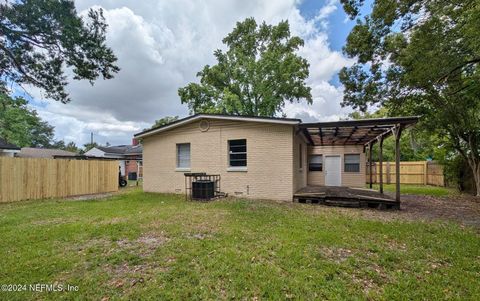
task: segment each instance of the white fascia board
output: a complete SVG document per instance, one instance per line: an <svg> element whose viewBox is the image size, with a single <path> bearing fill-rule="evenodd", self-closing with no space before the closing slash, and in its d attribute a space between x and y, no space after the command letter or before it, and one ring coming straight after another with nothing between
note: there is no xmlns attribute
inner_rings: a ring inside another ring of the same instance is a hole
<svg viewBox="0 0 480 301"><path fill-rule="evenodd" d="M204 115L200 114L192 118L188 118L182 121L173 124L168 126L162 127L156 130L139 135L135 135L135 138L141 138L156 134L165 131L202 119L224 120L233 121L255 122L262 123L281 124L290 125L296 125L301 122L297 120L290 120L259 118L252 117L232 116L224 116Z"/></svg>

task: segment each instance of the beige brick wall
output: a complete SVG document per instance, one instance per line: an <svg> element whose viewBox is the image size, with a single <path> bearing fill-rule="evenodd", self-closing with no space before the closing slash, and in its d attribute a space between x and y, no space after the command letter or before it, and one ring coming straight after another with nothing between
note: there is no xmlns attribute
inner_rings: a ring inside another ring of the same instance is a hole
<svg viewBox="0 0 480 301"><path fill-rule="evenodd" d="M355 187L365 187L366 179L365 171L366 165L366 157L364 152L363 154L363 148L362 144L357 146L310 146L308 150L309 154L322 154L323 156L334 155L341 155L342 186ZM344 171L344 154L360 154L360 172L357 173L347 172ZM308 171L308 185L324 185L325 181L324 172L316 171Z"/></svg>
<svg viewBox="0 0 480 301"><path fill-rule="evenodd" d="M293 167L292 160L294 127L290 125L279 125L263 123L236 121L209 120L210 124L209 130L205 132L199 131L199 121L147 137L143 139L144 190L150 192L163 192L184 193L184 171L176 171L176 143L191 143L191 172L204 172L221 175L221 190L231 195L244 197L283 200L291 201L293 193ZM228 171L228 143L229 139L247 139L247 172Z"/></svg>

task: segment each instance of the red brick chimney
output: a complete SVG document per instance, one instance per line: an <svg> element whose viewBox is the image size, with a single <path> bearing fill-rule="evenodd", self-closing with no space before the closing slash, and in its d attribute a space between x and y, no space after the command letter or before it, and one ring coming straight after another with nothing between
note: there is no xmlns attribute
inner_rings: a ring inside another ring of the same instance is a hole
<svg viewBox="0 0 480 301"><path fill-rule="evenodd" d="M132 145L135 146L139 144L138 140L136 138L132 138Z"/></svg>

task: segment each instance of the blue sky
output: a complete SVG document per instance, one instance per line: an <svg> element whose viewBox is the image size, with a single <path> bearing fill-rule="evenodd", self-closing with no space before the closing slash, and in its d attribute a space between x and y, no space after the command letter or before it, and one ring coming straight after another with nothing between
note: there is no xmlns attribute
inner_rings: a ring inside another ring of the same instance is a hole
<svg viewBox="0 0 480 301"><path fill-rule="evenodd" d="M337 51L342 51L349 33L356 23L356 21L349 18L343 9L341 4L337 1L336 5L337 9L328 16L329 26L326 30L328 35L330 48ZM314 18L316 14L329 0L305 0L300 3L299 8L301 13L304 18L309 19ZM365 4L361 9L361 14L367 14L373 3L373 0L365 0ZM338 78L338 75L334 75L329 82L334 85L337 86L341 85Z"/></svg>
<svg viewBox="0 0 480 301"><path fill-rule="evenodd" d="M352 65L354 61L344 56L342 51L347 35L356 22L348 20L338 0L276 0L272 1L258 0L183 0L169 1L147 0L76 0L75 4L80 14L85 14L89 8L102 8L108 24L107 43L117 56L121 71L111 80L98 80L93 87L88 82L72 80L68 88L73 102L65 105L46 99L40 91L32 89L35 100L30 103L46 121L55 126L56 139L76 142L79 146L89 141L90 132L94 132L97 143L128 144L133 134L149 126L157 119L168 116L186 117L189 113L187 107L180 103L177 90L190 82L198 81L195 74L207 64L215 64L213 53L215 49L223 47L221 39L230 32L237 22L253 16L257 21L275 24L282 20L288 19L293 34L301 36L305 41L305 46L298 52L310 62L310 76L306 83L312 88L313 103L310 105L303 101L291 104L287 103L284 110L287 116L301 118L306 121L327 120L337 120L346 116L352 110L340 106L343 96L343 89L338 80L338 71L343 67Z"/></svg>
<svg viewBox="0 0 480 301"><path fill-rule="evenodd" d="M350 31L354 25L354 21L349 20L349 18L347 22L347 16L339 3L337 5L338 9L333 12L328 18L330 26L327 31L329 38L330 45L333 50L341 51L345 43L347 37ZM327 1L323 0L322 1L316 0L304 0L299 6L300 11L303 16L308 19L315 17L316 13L324 6Z"/></svg>

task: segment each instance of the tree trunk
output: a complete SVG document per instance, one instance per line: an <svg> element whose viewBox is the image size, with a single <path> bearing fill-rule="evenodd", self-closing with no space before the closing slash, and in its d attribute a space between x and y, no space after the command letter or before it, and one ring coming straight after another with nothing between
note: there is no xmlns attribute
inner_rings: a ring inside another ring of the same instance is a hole
<svg viewBox="0 0 480 301"><path fill-rule="evenodd" d="M470 134L466 137L463 135L455 134L455 131L450 131L450 134L453 140L456 149L462 156L467 162L472 172L474 178L475 188L476 193L475 196L480 197L480 156L478 152L479 147L476 140ZM466 148L462 148L462 144L459 142L463 140L466 144Z"/></svg>
<svg viewBox="0 0 480 301"><path fill-rule="evenodd" d="M479 158L470 158L472 157L468 158L468 162L473 174L476 192L476 196L479 197L480 197L480 162Z"/></svg>
<svg viewBox="0 0 480 301"><path fill-rule="evenodd" d="M473 169L474 180L476 188L476 196L479 197L480 197L480 165L477 161L476 167L475 169L471 168Z"/></svg>

